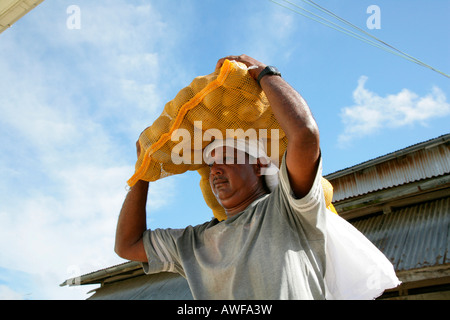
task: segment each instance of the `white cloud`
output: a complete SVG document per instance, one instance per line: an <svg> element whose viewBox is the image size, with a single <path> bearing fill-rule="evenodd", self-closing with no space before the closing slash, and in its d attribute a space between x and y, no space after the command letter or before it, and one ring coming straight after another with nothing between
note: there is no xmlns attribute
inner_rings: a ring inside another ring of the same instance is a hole
<svg viewBox="0 0 450 320"><path fill-rule="evenodd" d="M402 90L396 94L392 94L382 97L375 93L365 88L367 77L363 76L358 80L358 85L353 94L354 105L341 109L341 118L345 128L343 133L339 136L338 140L340 146L345 146L354 139L377 133L386 128L397 128L409 125L427 125L428 120L438 117L446 116L450 114L450 104L446 101L446 97L442 90L437 87L433 87L431 92L425 96L421 97L415 93L407 89Z"/></svg>
<svg viewBox="0 0 450 320"><path fill-rule="evenodd" d="M57 287L64 280L123 262L113 251L116 223L122 203L126 195L125 183L130 171L131 167L99 167L80 164L71 170L62 170L54 169L51 174L58 182L58 192L48 193L35 190L32 196L25 199L17 199L16 204L0 210L0 259L2 266L15 270L30 274L41 288L39 294L49 298L75 296L79 298L85 298L86 287L79 290L68 290ZM174 187L171 180L163 180L151 186L149 206L153 212L173 199L169 194L173 194ZM36 291L32 291L29 298L40 298Z"/></svg>
<svg viewBox="0 0 450 320"><path fill-rule="evenodd" d="M23 295L22 294L17 292L5 285L0 285L0 300L21 300L23 299Z"/></svg>
<svg viewBox="0 0 450 320"><path fill-rule="evenodd" d="M115 225L120 207L125 195L123 183L129 168L87 168L80 165L80 168L63 172L58 176L57 171L52 174L58 181L59 192L49 192L34 190L32 196L22 199L13 195L16 199L16 205L3 208L0 213L0 223L2 230L0 234L0 261L4 267L28 273L37 275L41 278L52 278L53 284L46 284L55 287L67 277L68 266L78 266L79 271L85 273L117 263L121 260L113 254L113 250ZM48 185L48 180L42 182Z"/></svg>
<svg viewBox="0 0 450 320"><path fill-rule="evenodd" d="M65 27L66 9L62 3L45 2L19 22L24 28L10 29L1 36L0 69L0 132L2 139L0 150L0 275L2 268L26 274L23 278L0 284L1 294L6 297L40 299L86 298L85 292L92 288L70 289L57 286L64 280L123 262L113 251L115 229L120 208L126 194L126 181L132 174L135 157L134 143L140 132L152 122L161 111L169 95L165 94L191 80L188 52L183 51L192 36L184 30L172 27L174 17L162 17L151 4L136 5L123 0L109 1L83 1L77 1L81 15L81 29L70 30ZM273 49L295 32L293 17L279 12L259 12L255 23L250 22L249 33L232 35L240 49L243 40L264 61L269 61L280 49ZM174 179L167 178L152 184L149 193L149 222L160 218L158 211L179 196L180 190ZM262 20L270 37L275 43L275 47L267 48L267 40L260 42ZM182 16L187 24L192 17ZM279 25L276 31L269 25Z"/></svg>
<svg viewBox="0 0 450 320"><path fill-rule="evenodd" d="M32 36L26 33L19 36L2 36L2 51L0 55L0 132L2 139L0 150L0 268L23 272L34 280L28 281L32 291L27 298L43 299L86 298L87 287L76 290L58 287L60 283L69 278L124 262L113 251L116 222L120 208L126 194L126 181L132 175L135 156L134 142L140 132L151 123L162 106L164 87L158 82L162 72L171 71L160 67L164 62L158 53L165 48L160 42L170 31L150 5L135 6L121 0L106 5L80 1L82 23L80 30L67 30L61 20L66 11L57 12L49 5L43 4L47 9L26 17L31 28L39 23ZM154 211L168 203L175 190L172 181L166 180L152 185L149 204ZM0 296L17 299L26 294L15 287L25 287L12 279L7 285L0 284ZM151 37L142 36L151 32Z"/></svg>

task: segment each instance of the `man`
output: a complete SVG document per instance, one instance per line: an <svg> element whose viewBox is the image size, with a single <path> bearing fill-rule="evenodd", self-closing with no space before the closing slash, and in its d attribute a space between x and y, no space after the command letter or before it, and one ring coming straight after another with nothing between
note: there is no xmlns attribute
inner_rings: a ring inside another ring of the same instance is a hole
<svg viewBox="0 0 450 320"><path fill-rule="evenodd" d="M265 154L253 154L251 145L233 145L232 150L225 142L214 141L205 151L210 167L210 182L212 190L228 216L227 220L220 222L216 219L201 225L184 229L146 230L146 205L148 182L140 181L132 187L125 200L118 221L115 249L118 255L126 259L143 262L146 273L165 271L178 272L186 277L195 299L325 299L325 217L326 209L321 182L321 161L318 128L305 101L275 70L246 55L227 57L219 60L215 68L219 69L225 59L241 62L248 66L250 75L259 82L269 101L275 116L288 139L288 145L279 172L279 185L273 189L263 171L269 165ZM244 163L236 162L245 150ZM232 163L226 161L231 153Z"/></svg>

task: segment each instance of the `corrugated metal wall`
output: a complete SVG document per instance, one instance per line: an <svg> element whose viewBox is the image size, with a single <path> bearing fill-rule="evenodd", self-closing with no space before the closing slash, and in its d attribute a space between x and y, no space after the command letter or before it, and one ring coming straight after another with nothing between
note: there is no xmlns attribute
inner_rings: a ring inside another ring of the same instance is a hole
<svg viewBox="0 0 450 320"><path fill-rule="evenodd" d="M392 187L401 185L450 173L450 144L446 143L437 146L433 146L391 159L387 161L335 178L329 180L334 188L333 202L337 202L349 198Z"/></svg>
<svg viewBox="0 0 450 320"><path fill-rule="evenodd" d="M449 197L432 201L400 209L400 210L354 222L353 225L369 238L390 260L397 271L440 265L450 263L448 252L450 241L449 233L450 223L450 199Z"/></svg>

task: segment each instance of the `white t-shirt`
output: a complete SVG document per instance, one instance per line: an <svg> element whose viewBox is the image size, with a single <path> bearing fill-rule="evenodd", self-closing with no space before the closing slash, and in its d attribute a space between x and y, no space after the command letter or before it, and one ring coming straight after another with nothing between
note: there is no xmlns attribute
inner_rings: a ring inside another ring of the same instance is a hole
<svg viewBox="0 0 450 320"><path fill-rule="evenodd" d="M147 230L144 234L144 244L149 263L143 263L144 271L148 274L166 271L179 273L187 279L194 299L325 299L325 253L326 233L325 229L326 207L321 182L322 160L319 165L314 183L309 193L301 199L296 199L291 189L284 157L279 171L280 183L273 192L258 199L242 212L221 222L216 219L200 225L183 229L165 229Z"/></svg>

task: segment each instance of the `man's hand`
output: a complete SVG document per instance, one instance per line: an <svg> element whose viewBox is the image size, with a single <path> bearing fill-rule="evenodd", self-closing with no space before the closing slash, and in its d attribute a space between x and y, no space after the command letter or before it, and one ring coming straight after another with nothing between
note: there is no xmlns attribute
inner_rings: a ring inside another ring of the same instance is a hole
<svg viewBox="0 0 450 320"><path fill-rule="evenodd" d="M141 148L140 144L139 139L136 143L137 158L141 157L140 156L141 150Z"/></svg>
<svg viewBox="0 0 450 320"><path fill-rule="evenodd" d="M251 77L257 80L258 77L260 73L266 66L266 65L253 58L248 56L244 54L243 54L239 56L229 56L219 59L216 65L216 70L221 68L221 67L226 59L231 60L229 61L235 60L235 61L243 63L248 67L256 66L258 68L250 69L249 68L249 73Z"/></svg>

